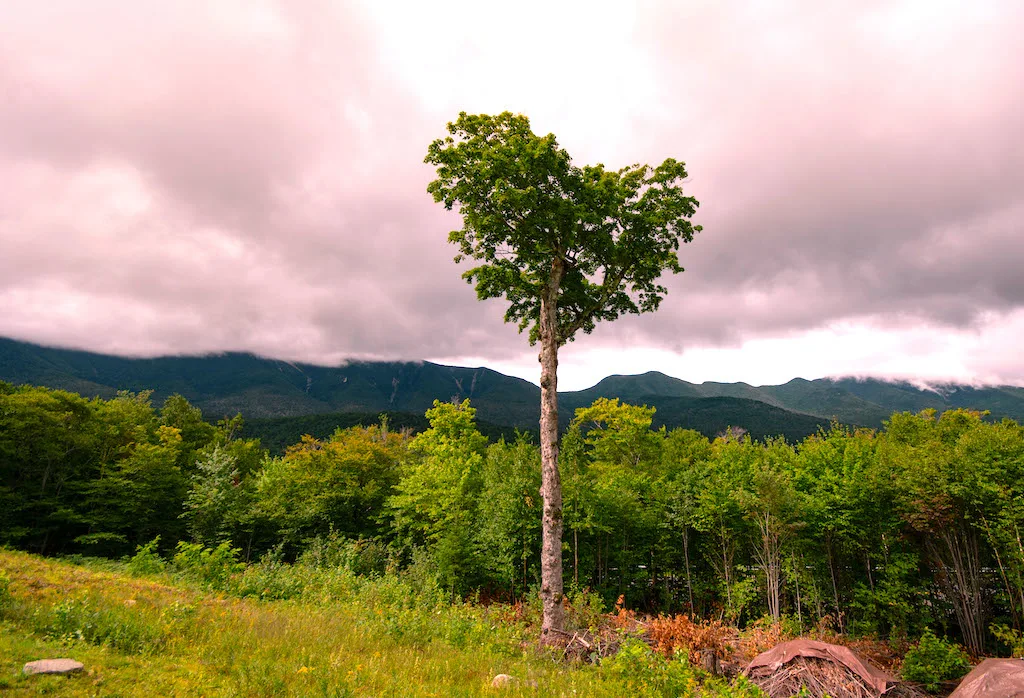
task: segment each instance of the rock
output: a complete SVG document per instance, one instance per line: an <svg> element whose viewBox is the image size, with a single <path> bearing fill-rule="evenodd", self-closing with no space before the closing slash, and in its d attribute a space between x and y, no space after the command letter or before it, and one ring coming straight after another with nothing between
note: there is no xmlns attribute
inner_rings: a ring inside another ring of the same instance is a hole
<svg viewBox="0 0 1024 698"><path fill-rule="evenodd" d="M491 687L496 688L503 688L509 685L515 681L515 677L505 674L498 674L491 680Z"/></svg>
<svg viewBox="0 0 1024 698"><path fill-rule="evenodd" d="M45 659L29 662L24 665L23 670L23 674L69 674L78 672L84 670L84 665L80 662L67 658L59 658L55 659Z"/></svg>

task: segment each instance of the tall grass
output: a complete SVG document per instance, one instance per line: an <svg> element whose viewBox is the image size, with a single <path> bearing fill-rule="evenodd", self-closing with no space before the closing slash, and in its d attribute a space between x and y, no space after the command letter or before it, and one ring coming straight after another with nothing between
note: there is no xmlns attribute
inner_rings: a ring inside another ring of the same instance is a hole
<svg viewBox="0 0 1024 698"><path fill-rule="evenodd" d="M359 575L347 567L310 558L290 566L272 558L227 574L197 572L183 559L165 566L149 565L152 574L143 574L129 562L118 569L97 569L0 550L0 687L15 695L78 695L331 696L492 696L491 677L502 672L517 679L500 693L510 696L649 696L705 694L754 695L750 686L705 682L684 661L669 660L633 643L630 655L599 666L569 665L536 649L532 633L509 607L451 603L434 587L393 574ZM70 656L85 662L88 672L74 678L22 677L21 664L46 656ZM209 566L209 556L193 555L198 564ZM229 554L223 564L238 565Z"/></svg>

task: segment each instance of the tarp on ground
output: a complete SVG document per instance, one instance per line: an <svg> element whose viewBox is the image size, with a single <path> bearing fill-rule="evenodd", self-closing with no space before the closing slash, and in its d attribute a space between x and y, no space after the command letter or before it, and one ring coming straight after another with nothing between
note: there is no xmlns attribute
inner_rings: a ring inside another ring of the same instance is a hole
<svg viewBox="0 0 1024 698"><path fill-rule="evenodd" d="M896 680L883 671L864 661L847 647L808 639L795 639L778 645L754 658L744 671L748 677L766 676L778 671L781 667L799 657L810 657L839 663L858 675L866 684L882 695Z"/></svg>
<svg viewBox="0 0 1024 698"><path fill-rule="evenodd" d="M961 682L949 698L1024 698L1024 659L991 659L984 660L963 678Z"/></svg>

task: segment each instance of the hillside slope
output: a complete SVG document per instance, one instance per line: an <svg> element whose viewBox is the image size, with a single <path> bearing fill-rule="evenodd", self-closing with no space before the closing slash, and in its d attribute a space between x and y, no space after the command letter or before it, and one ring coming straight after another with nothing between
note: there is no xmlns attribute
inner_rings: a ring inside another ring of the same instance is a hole
<svg viewBox="0 0 1024 698"><path fill-rule="evenodd" d="M539 388L532 383L485 368L454 367L425 362L355 362L335 367L300 364L236 353L187 357L129 358L41 346L0 338L0 380L66 389L90 396L112 397L119 390L152 390L155 404L178 392L202 409L211 420L240 412L250 420L348 413L374 414L384 412L422 415L434 400L471 399L480 420L499 426L536 428L539 409ZM619 398L626 402L656 406L658 423L717 431L727 425L742 426L754 434L785 434L791 438L831 419L850 424L877 427L893 412L962 407L991 411L994 418L1010 417L1024 422L1024 388L1004 386L978 388L948 383L927 391L907 383L867 379L794 379L780 386L709 382L694 384L655 371L637 375L612 375L587 390L559 393L563 425L577 408L591 404L598 397Z"/></svg>

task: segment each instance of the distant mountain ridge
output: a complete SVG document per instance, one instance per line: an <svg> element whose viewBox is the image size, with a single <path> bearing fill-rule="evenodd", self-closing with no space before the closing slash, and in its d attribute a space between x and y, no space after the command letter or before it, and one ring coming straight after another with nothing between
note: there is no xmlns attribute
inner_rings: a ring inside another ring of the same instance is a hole
<svg viewBox="0 0 1024 698"><path fill-rule="evenodd" d="M425 362L353 362L337 368L294 363L237 353L202 356L129 358L47 347L0 338L0 380L71 390L89 396L112 397L119 390L153 390L155 405L173 393L181 393L212 419L241 412L249 420L343 413L397 412L422 415L434 400L471 399L480 419L495 425L535 428L539 411L539 388L532 383L485 368L454 367ZM612 375L586 390L559 393L563 422L572 416L573 410L603 396L657 407L656 423L672 427L701 425L702 431L741 425L755 436L782 434L797 439L833 419L847 424L877 427L895 411L942 410L961 407L991 411L993 417L1024 421L1024 387L981 387L947 384L928 391L904 382L849 378L807 380L798 378L777 386L754 386L744 383L689 383L654 371L634 376Z"/></svg>

